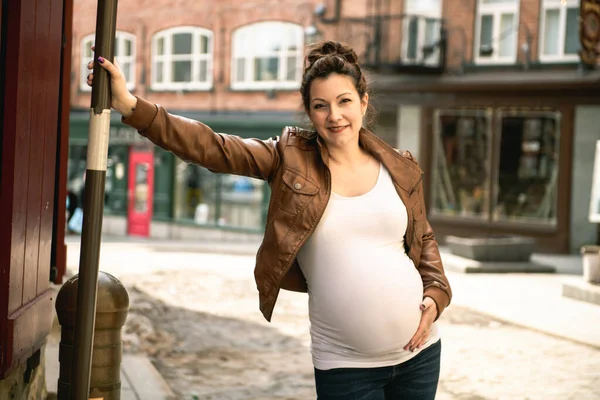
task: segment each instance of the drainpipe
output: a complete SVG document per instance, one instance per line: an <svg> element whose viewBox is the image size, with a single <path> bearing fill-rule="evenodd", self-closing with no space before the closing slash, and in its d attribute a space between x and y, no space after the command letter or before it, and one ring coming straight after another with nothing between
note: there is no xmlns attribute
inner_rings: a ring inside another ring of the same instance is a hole
<svg viewBox="0 0 600 400"><path fill-rule="evenodd" d="M76 400L88 400L90 395L90 386L92 351L95 323L100 250L106 173L110 125L111 104L110 81L109 75L99 64L96 56L94 62L94 78L92 92L86 174L84 213L77 290L77 302L74 333L72 383L70 398ZM95 43L95 54L105 57L112 62L114 58L114 48L118 0L98 0Z"/></svg>

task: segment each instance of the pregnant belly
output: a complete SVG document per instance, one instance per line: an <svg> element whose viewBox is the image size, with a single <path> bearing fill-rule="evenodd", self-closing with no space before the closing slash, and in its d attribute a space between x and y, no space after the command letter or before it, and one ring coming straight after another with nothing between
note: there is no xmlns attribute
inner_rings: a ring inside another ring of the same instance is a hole
<svg viewBox="0 0 600 400"><path fill-rule="evenodd" d="M401 276L374 281L343 282L325 293L311 294L310 303L311 330L313 338L313 346L337 347L340 351L375 356L401 351L417 330L421 315L420 305L422 301L423 289L420 277L414 268Z"/></svg>

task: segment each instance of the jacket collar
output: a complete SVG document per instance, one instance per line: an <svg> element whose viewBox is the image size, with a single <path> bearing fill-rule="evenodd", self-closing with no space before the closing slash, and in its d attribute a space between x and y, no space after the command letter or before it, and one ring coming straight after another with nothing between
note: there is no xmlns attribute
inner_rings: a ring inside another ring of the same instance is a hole
<svg viewBox="0 0 600 400"><path fill-rule="evenodd" d="M422 178L423 172L416 163L399 154L400 153L367 129L361 128L359 135L359 144L385 166L393 180L402 189L410 194L415 188ZM329 158L329 154L325 145L320 137L315 132L314 135L317 139L318 148L324 163L328 166Z"/></svg>
<svg viewBox="0 0 600 400"><path fill-rule="evenodd" d="M393 180L401 188L410 194L416 187L422 178L423 172L417 164L403 156L395 149L371 132L363 128L360 132L359 141L360 145L368 151L385 166Z"/></svg>

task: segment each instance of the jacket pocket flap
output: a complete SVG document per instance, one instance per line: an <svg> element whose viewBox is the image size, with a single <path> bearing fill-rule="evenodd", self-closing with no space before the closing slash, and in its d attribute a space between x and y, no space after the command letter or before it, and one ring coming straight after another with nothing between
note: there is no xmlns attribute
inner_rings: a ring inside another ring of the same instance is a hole
<svg viewBox="0 0 600 400"><path fill-rule="evenodd" d="M293 191L298 194L311 195L315 195L319 190L318 186L307 178L301 175L297 172L289 168L284 171L282 179L285 184Z"/></svg>

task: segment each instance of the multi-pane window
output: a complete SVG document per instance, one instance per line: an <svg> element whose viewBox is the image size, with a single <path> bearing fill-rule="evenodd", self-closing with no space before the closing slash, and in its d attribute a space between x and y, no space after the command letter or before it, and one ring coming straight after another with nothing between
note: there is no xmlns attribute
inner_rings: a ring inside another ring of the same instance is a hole
<svg viewBox="0 0 600 400"><path fill-rule="evenodd" d="M301 26L289 23L279 22L264 22L238 28L233 34L231 88L236 89L295 89L299 87L302 70L303 50L303 30Z"/></svg>
<svg viewBox="0 0 600 400"><path fill-rule="evenodd" d="M519 0L478 0L476 28L475 43L475 58L478 63L512 63L516 62L519 19L518 13L519 9Z"/></svg>
<svg viewBox="0 0 600 400"><path fill-rule="evenodd" d="M444 110L436 112L434 142L433 206L434 212L444 215L481 218L487 218L489 210L489 195L491 160L491 112L487 110L468 110Z"/></svg>
<svg viewBox="0 0 600 400"><path fill-rule="evenodd" d="M579 13L579 0L542 0L541 6L540 41L540 61L574 61L578 59L579 41L578 23Z"/></svg>
<svg viewBox="0 0 600 400"><path fill-rule="evenodd" d="M127 83L127 87L130 91L135 88L135 36L125 32L117 31L115 36L114 51L114 55L124 74ZM81 43L81 53L82 55L80 63L80 86L81 90L88 91L92 89L87 85L87 75L91 72L87 67L88 63L93 60L94 55L91 47L94 43L95 37L95 33L85 36Z"/></svg>
<svg viewBox="0 0 600 400"><path fill-rule="evenodd" d="M500 138L498 161L498 177L493 200L493 220L556 223L556 203L557 197L560 113L550 111L523 111L508 109L498 111L496 119L497 133Z"/></svg>
<svg viewBox="0 0 600 400"><path fill-rule="evenodd" d="M438 215L468 217L491 221L511 221L529 223L556 224L556 214L560 127L560 116L559 112L542 110L498 109L493 115L491 110L441 110L436 113L435 147L432 212Z"/></svg>
<svg viewBox="0 0 600 400"><path fill-rule="evenodd" d="M221 226L254 229L261 229L264 225L263 214L266 198L266 184L260 180L246 177L223 174L215 174L202 167L186 163L178 159L175 183L175 220L192 222L198 225Z"/></svg>
<svg viewBox="0 0 600 400"><path fill-rule="evenodd" d="M439 42L441 33L442 0L405 0L405 16L403 17L402 46L403 59L408 63L423 64L435 64L439 63L440 54L439 48L436 44Z"/></svg>
<svg viewBox="0 0 600 400"><path fill-rule="evenodd" d="M213 33L206 29L194 27L176 27L157 33L152 39L152 90L207 90L212 87L213 79L212 69L213 57Z"/></svg>

